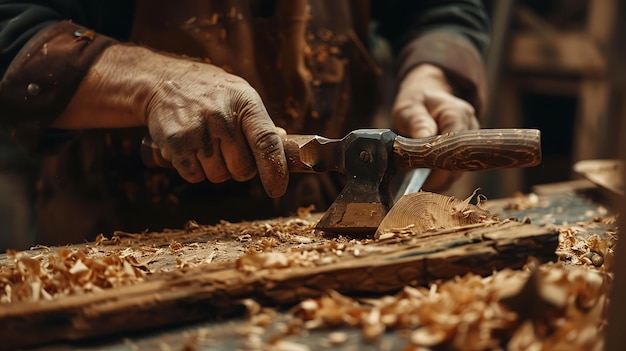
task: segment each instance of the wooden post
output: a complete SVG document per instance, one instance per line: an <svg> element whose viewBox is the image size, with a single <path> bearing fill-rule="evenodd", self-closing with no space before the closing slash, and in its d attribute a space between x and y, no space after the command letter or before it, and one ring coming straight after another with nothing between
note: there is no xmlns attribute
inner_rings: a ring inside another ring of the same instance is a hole
<svg viewBox="0 0 626 351"><path fill-rule="evenodd" d="M626 325L626 242L624 236L626 229L626 198L621 198L618 205L620 216L619 228L621 236L618 240L615 256L613 289L611 293L609 313L609 323L606 340L606 350L611 351L625 350L626 344L626 333L623 332ZM605 136L613 140L619 140L620 157L626 161L626 111L626 64L626 43L622 42L626 27L625 21L616 21L616 29L613 34L609 66L611 89L611 104L609 109L615 129L620 130L619 134ZM626 18L626 4L620 1L617 5L616 19ZM626 174L621 175L626 179Z"/></svg>

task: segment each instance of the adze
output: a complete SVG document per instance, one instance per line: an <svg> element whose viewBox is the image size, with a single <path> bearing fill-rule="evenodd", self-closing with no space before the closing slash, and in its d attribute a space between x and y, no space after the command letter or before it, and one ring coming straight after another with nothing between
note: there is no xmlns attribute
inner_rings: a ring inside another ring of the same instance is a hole
<svg viewBox="0 0 626 351"><path fill-rule="evenodd" d="M413 139L400 136L388 129L361 129L352 131L342 139L331 139L316 135L288 135L282 140L290 172L308 173L329 172L341 172L346 176L347 182L344 188L316 225L316 229L336 233L373 234L393 204L389 183L394 174L399 171L413 169L439 169L453 171L474 171L537 166L541 161L540 131L535 129L484 129L460 131L421 139ZM168 161L162 158L160 150L147 136L142 143L142 157L148 167L172 167Z"/></svg>

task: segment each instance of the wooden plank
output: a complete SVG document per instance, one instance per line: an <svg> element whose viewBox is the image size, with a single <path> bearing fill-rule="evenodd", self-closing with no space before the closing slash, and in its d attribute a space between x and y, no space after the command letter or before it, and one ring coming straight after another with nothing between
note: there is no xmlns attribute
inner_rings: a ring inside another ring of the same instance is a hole
<svg viewBox="0 0 626 351"><path fill-rule="evenodd" d="M380 241L364 240L345 246L340 256L337 249L330 250L327 244L293 251L303 254L312 252L319 256L314 267L297 266L251 271L241 270L246 259L253 260L264 257L265 253L243 256L235 261L201 265L196 267L151 275L146 281L97 293L68 296L53 301L7 304L0 311L0 348L8 349L62 340L75 340L174 325L211 318L218 318L243 312L242 299L252 298L266 305L276 306L293 304L305 298L319 296L330 288L345 294L375 294L392 292L406 285L423 285L435 279L444 279L468 273L486 275L504 267L518 268L527 262L528 257L534 256L541 262L555 260L558 233L552 229L534 226L512 221L502 222L445 230L420 236L402 236Z"/></svg>
<svg viewBox="0 0 626 351"><path fill-rule="evenodd" d="M614 141L618 147L620 159L626 162L626 138L622 137L626 134L626 65L622 64L626 61L626 52L623 45L623 35L616 35L626 33L626 23L622 19L626 14L626 2L620 1L616 4L614 13L615 17L621 19L616 24L610 51L610 61L613 65L611 69L610 82L612 94L609 109L613 121L620 121L616 127L618 132L610 136L623 136ZM614 278L610 298L611 304L609 314L605 349L609 351L625 350L626 346L626 333L624 333L624 325L626 325L626 280L626 245L621 244L616 247L614 270L613 268ZM616 205L621 214L619 218L619 228L626 228L626 197L622 196L620 200ZM622 173L622 184L626 184L626 172Z"/></svg>
<svg viewBox="0 0 626 351"><path fill-rule="evenodd" d="M608 83L604 80L599 80L587 79L581 82L577 114L575 121L574 136L575 141L572 153L572 159L576 161L612 157L616 154L614 141L609 137L611 130L614 126L610 125L607 113L607 106L609 95Z"/></svg>

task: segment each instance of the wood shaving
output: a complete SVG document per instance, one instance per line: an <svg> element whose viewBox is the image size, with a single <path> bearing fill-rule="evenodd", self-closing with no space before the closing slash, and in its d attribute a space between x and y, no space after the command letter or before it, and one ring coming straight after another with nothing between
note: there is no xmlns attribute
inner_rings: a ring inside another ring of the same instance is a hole
<svg viewBox="0 0 626 351"><path fill-rule="evenodd" d="M360 328L364 339L374 342L386 331L404 331L407 342L406 350L443 349L476 350L505 349L509 350L552 349L564 345L565 349L600 350L606 321L607 297L616 239L614 231L605 236L584 234L591 223L579 223L559 230L559 264L531 265L522 271L501 270L485 278L471 274L444 281L434 281L427 287L406 287L395 295L367 299L345 296L331 290L319 298L302 300L292 311L293 319L284 325L283 332L287 335L306 333L310 329L349 327ZM49 300L68 295L93 292L142 281L147 274L157 272L167 259L175 260L174 269L185 269L215 262L235 262L236 268L246 273L318 266L335 262L345 255L362 256L382 250L389 244L400 243L413 233L414 225L410 224L380 235L377 240L369 239L325 238L314 229L315 220L310 212L313 208L299 209L298 217L265 221L234 223L223 221L213 226L189 222L183 230L168 230L158 233L134 233L116 232L110 240L101 234L93 247L54 250L43 248L36 253L8 252L10 263L0 266L0 303L8 303ZM241 302L249 311L250 326L239 331L244 340L244 349L285 350L305 350L309 347L277 338L267 341L261 338L277 313L249 299ZM475 216L479 207L468 204L465 199L454 208L458 216ZM542 201L532 194L519 201L516 209L542 206ZM346 342L347 334L340 332L329 333L327 344L338 346ZM615 217L594 217L592 223L615 224Z"/></svg>
<svg viewBox="0 0 626 351"><path fill-rule="evenodd" d="M331 345L336 346L345 344L348 340L348 336L347 333L343 332L333 332L328 335L328 340Z"/></svg>
<svg viewBox="0 0 626 351"><path fill-rule="evenodd" d="M293 251L283 252L259 252L253 251L236 259L236 266L238 270L248 273L254 273L262 270L277 269L283 269L301 267L313 267L330 264L336 261L332 256L323 255L324 252L331 252L338 256L342 255L344 251L340 250L327 248L327 251L323 247L313 250Z"/></svg>
<svg viewBox="0 0 626 351"><path fill-rule="evenodd" d="M614 233L608 232L606 237L602 238L599 235L595 234L583 239L579 233L585 229L583 227L571 227L559 228L559 245L556 251L560 261L568 262L572 264L581 265L588 268L593 267L600 267L606 271L611 270L614 259L614 247L617 240Z"/></svg>
<svg viewBox="0 0 626 351"><path fill-rule="evenodd" d="M303 301L292 310L293 314L303 321L305 328L312 329L346 327L358 327L362 329L364 339L375 342L385 330L411 330L407 350L425 347L461 350L528 349L521 347L530 345L526 340L546 346L562 342L568 345L568 349L584 349L595 350L602 345L602 338L589 338L588 330L601 331L605 323L606 297L609 279L608 275L575 267L553 264L523 271L503 270L485 278L470 274L451 280L433 283L430 287L406 287L396 295L372 299L359 299L348 297L332 291L318 299L308 299ZM530 332L524 321L528 319L533 321ZM529 307L534 312L530 315L525 314ZM545 304L552 306L552 310L541 307Z"/></svg>
<svg viewBox="0 0 626 351"><path fill-rule="evenodd" d="M135 257L130 255L119 254L100 257L97 252L88 247L80 249L61 249L55 252L31 256L25 252L7 251L7 256L11 260L11 264L0 266L0 303L34 302L44 300L51 300L65 296L99 291L125 285L134 284L143 280L148 272L148 268L139 263Z"/></svg>
<svg viewBox="0 0 626 351"><path fill-rule="evenodd" d="M305 218L309 218L312 212L315 211L316 207L313 204L307 207L299 207L297 210L297 214L298 218L304 219Z"/></svg>
<svg viewBox="0 0 626 351"><path fill-rule="evenodd" d="M510 202L504 206L504 209L509 210L526 210L536 208L541 208L549 206L549 203L543 200L541 200L539 196L533 193L525 194L520 192L516 192L513 196Z"/></svg>

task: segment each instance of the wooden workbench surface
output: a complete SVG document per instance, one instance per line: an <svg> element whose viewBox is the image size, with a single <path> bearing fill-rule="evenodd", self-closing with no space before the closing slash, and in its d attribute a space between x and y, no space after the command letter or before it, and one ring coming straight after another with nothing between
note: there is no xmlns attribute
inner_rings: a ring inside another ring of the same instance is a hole
<svg viewBox="0 0 626 351"><path fill-rule="evenodd" d="M537 318L520 307L543 296L530 282L556 274L563 280L573 274L588 280L605 279L610 254L606 233L611 233L611 211L589 198L590 188L581 191L570 187L549 195L528 195L488 202L482 206L501 216L500 222L438 231L417 237L400 232L382 239L326 236L312 229L318 215L303 210L298 217L246 223L222 223L216 226L203 226L192 223L185 229L147 234L118 233L111 238L100 237L97 242L68 248L38 248L0 258L0 267L17 267L20 254L35 258L54 257L57 262L69 262L67 272L80 272L114 255L122 260L106 262L111 268L104 278L118 283L115 288L96 292L66 293L48 302L43 295L35 302L5 303L0 310L1 336L7 346L34 345L43 348L78 340L83 348L122 350L139 348L202 349L233 349L238 348L313 349L323 344L344 350L353 347L379 349L387 344L393 350L405 345L453 345L473 336L463 329L473 325L491 333L486 342L505 344L532 335L523 320ZM442 315L461 317L492 309L494 327L485 327L485 317L444 327L424 305L440 306ZM398 316L410 311L422 321L398 323ZM164 327L171 329L140 336L134 332ZM593 306L584 311L595 314L602 304L597 297ZM557 284L553 290L566 295L571 291ZM597 329L601 316L595 316L589 323ZM459 294L470 294L465 303L458 302ZM568 261L556 265L543 262L556 261L559 257ZM85 343L94 336L110 338L105 343L102 338ZM592 251L608 261L599 263ZM596 288L593 293L602 298L603 290ZM76 267L77 257L87 268ZM445 308L446 297L455 303ZM579 268L584 274L570 272ZM538 260L529 264L529 256Z"/></svg>

